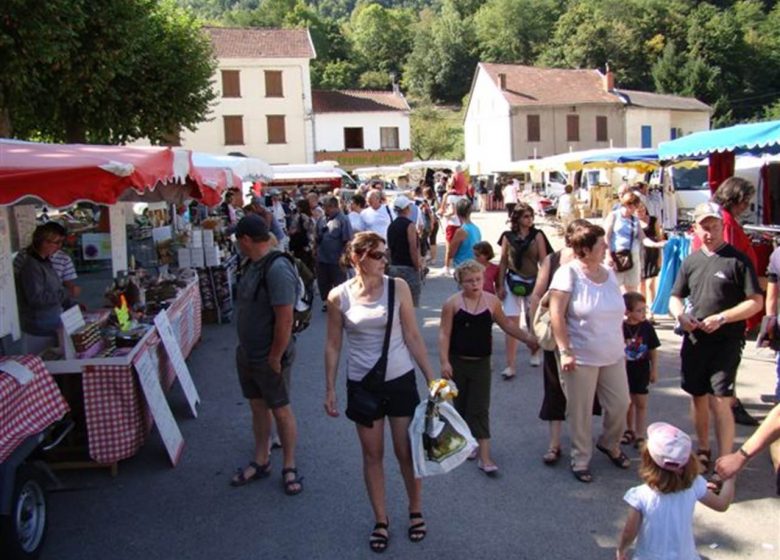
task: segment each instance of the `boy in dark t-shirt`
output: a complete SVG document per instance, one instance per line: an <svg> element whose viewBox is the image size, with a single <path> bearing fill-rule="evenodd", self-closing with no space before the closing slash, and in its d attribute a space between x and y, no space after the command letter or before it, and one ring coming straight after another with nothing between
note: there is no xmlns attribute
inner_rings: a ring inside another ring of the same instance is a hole
<svg viewBox="0 0 780 560"><path fill-rule="evenodd" d="M657 359L656 350L661 344L652 325L646 318L646 299L638 292L627 292L623 297L626 309L626 317L623 324L623 333L625 344L626 368L631 402L627 414L627 427L621 440L623 444L632 444L639 450L643 444L646 428L648 393L649 384L657 382Z"/></svg>

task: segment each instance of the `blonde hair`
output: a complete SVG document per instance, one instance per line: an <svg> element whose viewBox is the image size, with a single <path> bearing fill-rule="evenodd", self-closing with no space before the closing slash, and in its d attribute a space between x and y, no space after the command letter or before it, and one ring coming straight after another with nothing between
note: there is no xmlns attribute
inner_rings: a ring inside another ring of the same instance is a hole
<svg viewBox="0 0 780 560"><path fill-rule="evenodd" d="M678 492L687 489L691 487L695 479L699 474L699 462L695 455L691 453L688 461L684 467L679 471L673 471L664 469L655 463L646 446L642 452L639 473L641 479L651 488L663 494L668 494Z"/></svg>
<svg viewBox="0 0 780 560"><path fill-rule="evenodd" d="M468 259L457 266L454 272L454 278L459 285L461 285L463 279L466 275L476 273L483 273L486 268L474 259Z"/></svg>

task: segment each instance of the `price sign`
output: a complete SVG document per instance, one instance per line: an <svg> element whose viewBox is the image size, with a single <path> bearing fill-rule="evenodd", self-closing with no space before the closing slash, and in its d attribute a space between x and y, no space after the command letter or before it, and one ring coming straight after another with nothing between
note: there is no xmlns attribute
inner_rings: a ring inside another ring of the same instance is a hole
<svg viewBox="0 0 780 560"><path fill-rule="evenodd" d="M196 404L200 402L199 394L198 393L169 320L165 311L162 311L155 317L154 322L167 354L172 364L177 377L181 385L194 417L197 417Z"/></svg>

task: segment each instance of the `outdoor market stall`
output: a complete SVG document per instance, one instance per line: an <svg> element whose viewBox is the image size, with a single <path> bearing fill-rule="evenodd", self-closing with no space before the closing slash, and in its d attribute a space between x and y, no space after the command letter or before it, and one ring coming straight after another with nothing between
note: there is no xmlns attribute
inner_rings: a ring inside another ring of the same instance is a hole
<svg viewBox="0 0 780 560"><path fill-rule="evenodd" d="M185 274L147 288L147 308L157 315L146 317L147 324L131 330L104 327L110 312L82 315L77 306L63 313L63 357L47 351L46 367L53 373L79 375L78 391L67 396L79 399L83 412L89 457L98 463L111 465L136 453L151 425L151 414L154 418L173 463L178 459L183 441L163 394L178 376L194 414L198 397L184 361L201 335L200 300L197 277ZM125 239L125 202L156 200L179 202L191 197L210 205L219 202L221 189L231 181L231 172L219 167L197 169L192 164L190 151L178 149L81 145L56 145L0 140L0 321L0 337L10 334L17 340L19 333L10 242L12 209L17 228L35 229L35 213L15 211L38 201L53 207L63 207L82 201L110 205L112 262L115 274L129 269ZM131 288L143 287L143 283L131 274L125 279L123 295L130 297ZM115 349L121 340L127 348ZM124 323L116 313L120 327Z"/></svg>

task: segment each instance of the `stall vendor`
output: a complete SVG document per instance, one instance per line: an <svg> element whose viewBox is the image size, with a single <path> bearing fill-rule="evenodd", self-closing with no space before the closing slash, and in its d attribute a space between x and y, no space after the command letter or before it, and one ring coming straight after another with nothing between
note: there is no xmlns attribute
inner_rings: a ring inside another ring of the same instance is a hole
<svg viewBox="0 0 780 560"><path fill-rule="evenodd" d="M27 250L27 255L16 278L18 300L21 329L24 334L23 343L25 353L37 353L52 345L56 345L57 329L60 323L60 314L71 305L70 297L52 262L52 256L60 249L65 238L65 232L62 226L53 222L49 222L36 228L33 234L32 244Z"/></svg>
<svg viewBox="0 0 780 560"><path fill-rule="evenodd" d="M65 251L60 248L50 258L51 264L65 287L71 299L78 299L82 289L75 282L78 277L73 260ZM21 271L24 263L27 257L29 248L24 248L17 253L13 261L14 273L17 278ZM65 227L55 222L50 222L48 226L52 231L62 235L64 239L67 235L67 231Z"/></svg>

